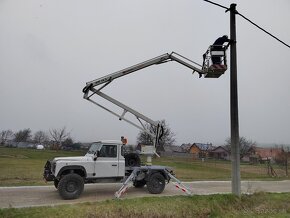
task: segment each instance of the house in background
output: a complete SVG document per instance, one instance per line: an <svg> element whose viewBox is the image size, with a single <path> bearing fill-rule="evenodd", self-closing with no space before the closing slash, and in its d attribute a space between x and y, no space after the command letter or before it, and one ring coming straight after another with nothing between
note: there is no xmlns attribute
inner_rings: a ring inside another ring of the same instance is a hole
<svg viewBox="0 0 290 218"><path fill-rule="evenodd" d="M188 153L192 154L192 157L196 159L200 158L202 150L201 150L195 143L191 145L188 151Z"/></svg>
<svg viewBox="0 0 290 218"><path fill-rule="evenodd" d="M211 143L206 144L202 143L194 143L190 146L188 146L187 151L188 153L192 154L192 157L197 159L200 158L205 158L209 157L209 152L214 148Z"/></svg>
<svg viewBox="0 0 290 218"><path fill-rule="evenodd" d="M188 153L189 150L192 145L191 143L186 143L188 144L183 144L179 147L183 150L181 151Z"/></svg>
<svg viewBox="0 0 290 218"><path fill-rule="evenodd" d="M192 144L189 148L188 153L192 154L197 155L197 158L198 156L201 151L201 149L196 145L198 144L193 143L195 144Z"/></svg>
<svg viewBox="0 0 290 218"><path fill-rule="evenodd" d="M187 153L182 146L164 146L164 151L160 152L161 156L180 157L190 157L190 154Z"/></svg>
<svg viewBox="0 0 290 218"><path fill-rule="evenodd" d="M223 160L230 160L230 153L226 148L222 146L219 146L213 149L209 152L209 157L214 159Z"/></svg>
<svg viewBox="0 0 290 218"><path fill-rule="evenodd" d="M250 149L249 154L250 152L249 161L252 163L264 163L268 161L275 162L275 158L276 159L283 153L283 149L281 148L266 148L258 147L254 147Z"/></svg>
<svg viewBox="0 0 290 218"><path fill-rule="evenodd" d="M183 144L180 146L164 146L165 151L160 153L163 156L169 156L188 157L196 159L209 157L208 156L208 152L213 148L212 144L195 143L191 144L192 143L186 143L188 144Z"/></svg>

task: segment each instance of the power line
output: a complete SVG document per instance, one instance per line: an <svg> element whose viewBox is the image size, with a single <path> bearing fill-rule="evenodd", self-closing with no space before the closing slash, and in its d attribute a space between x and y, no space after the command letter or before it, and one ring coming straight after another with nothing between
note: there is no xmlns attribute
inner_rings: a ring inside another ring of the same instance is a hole
<svg viewBox="0 0 290 218"><path fill-rule="evenodd" d="M207 0L203 0L207 2L215 5L225 9L228 10L230 9L226 7L217 3Z"/></svg>
<svg viewBox="0 0 290 218"><path fill-rule="evenodd" d="M290 46L283 41L281 40L277 37L272 34L261 27L246 17L238 12L236 12L236 13L249 22L253 25L260 29L261 30L275 39L289 48L290 48Z"/></svg>
<svg viewBox="0 0 290 218"><path fill-rule="evenodd" d="M289 48L290 48L290 45L289 45L280 39L269 32L267 31L263 28L257 24L237 11L235 13L239 15L246 20L256 27L258 28L278 41ZM220 7L226 9L226 12L230 10L231 9L224 6L214 2L207 0L202 0L204 1Z"/></svg>

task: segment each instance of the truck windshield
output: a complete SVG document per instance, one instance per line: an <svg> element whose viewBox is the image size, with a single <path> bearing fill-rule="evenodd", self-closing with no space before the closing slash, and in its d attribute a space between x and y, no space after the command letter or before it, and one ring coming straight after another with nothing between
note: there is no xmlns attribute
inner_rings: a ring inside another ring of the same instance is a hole
<svg viewBox="0 0 290 218"><path fill-rule="evenodd" d="M90 154L94 154L96 151L100 151L100 150L102 146L102 144L100 143L93 143L90 147L89 151L86 153Z"/></svg>

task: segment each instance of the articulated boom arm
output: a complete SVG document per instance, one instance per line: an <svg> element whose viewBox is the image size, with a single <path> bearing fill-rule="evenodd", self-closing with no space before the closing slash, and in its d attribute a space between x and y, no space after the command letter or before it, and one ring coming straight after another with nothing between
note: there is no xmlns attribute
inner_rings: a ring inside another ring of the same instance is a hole
<svg viewBox="0 0 290 218"><path fill-rule="evenodd" d="M203 67L202 66L178 54L174 52L170 54L167 53L154 58L140 63L124 69L92 81L86 83L86 85L83 91L86 95L87 91L92 87L94 87L106 83L104 84L109 83L113 81L113 80L126 75L153 65L160 64L170 61L175 61L201 74L205 74L204 70L202 70L194 66L193 64L197 65L201 68ZM87 96L83 97L86 98Z"/></svg>
<svg viewBox="0 0 290 218"><path fill-rule="evenodd" d="M154 121L140 113L127 106L113 98L100 91L114 80L118 78L153 65L165 63L169 61L175 61L189 68L194 72L197 71L200 75L205 75L206 78L218 78L226 69L226 62L225 62L223 70L216 71L209 63L212 52L209 49L204 56L204 61L203 66L200 65L183 56L173 52L169 54L167 53L146 61L140 63L116 72L92 81L86 83L86 85L83 89L85 99L102 108L107 111L116 116L121 120L123 120L129 123L139 129L146 132L154 138L153 142L154 150L159 139L162 135L163 128L158 121ZM91 99L95 94L105 99L115 105L123 109L123 113L119 114L109 109L98 103L94 100ZM124 117L126 113L130 113L135 116L139 123L137 124ZM146 124L156 127L155 134L146 129ZM226 60L225 55L225 49L224 52L220 57L224 57L224 60ZM97 88L97 86L101 86Z"/></svg>

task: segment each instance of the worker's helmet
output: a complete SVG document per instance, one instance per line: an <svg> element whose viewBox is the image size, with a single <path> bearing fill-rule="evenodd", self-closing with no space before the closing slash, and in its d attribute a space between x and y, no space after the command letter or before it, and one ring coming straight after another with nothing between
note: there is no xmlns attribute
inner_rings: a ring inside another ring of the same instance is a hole
<svg viewBox="0 0 290 218"><path fill-rule="evenodd" d="M228 35L225 35L222 37L228 39Z"/></svg>

